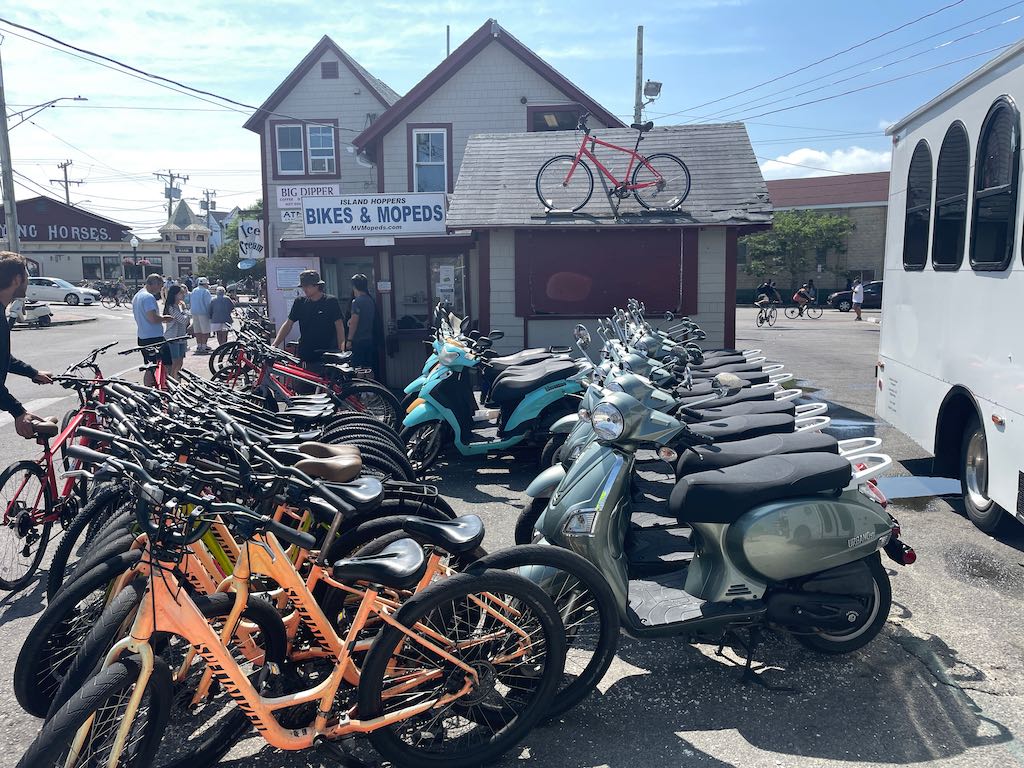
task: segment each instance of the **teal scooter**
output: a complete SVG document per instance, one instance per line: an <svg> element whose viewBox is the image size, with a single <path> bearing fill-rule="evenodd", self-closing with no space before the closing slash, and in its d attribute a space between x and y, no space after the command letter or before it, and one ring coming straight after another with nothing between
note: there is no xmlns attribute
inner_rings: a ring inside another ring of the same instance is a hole
<svg viewBox="0 0 1024 768"><path fill-rule="evenodd" d="M450 338L438 346L436 363L423 380L417 398L409 405L401 435L414 468L421 472L431 466L449 441L465 456L478 455L505 450L524 443L541 448L547 440L551 424L567 414L576 412L585 381L592 366L589 360L554 359L532 365L508 368L497 377L488 395L488 404L494 408L482 409L473 390L474 371L487 364L486 358L473 347Z"/></svg>

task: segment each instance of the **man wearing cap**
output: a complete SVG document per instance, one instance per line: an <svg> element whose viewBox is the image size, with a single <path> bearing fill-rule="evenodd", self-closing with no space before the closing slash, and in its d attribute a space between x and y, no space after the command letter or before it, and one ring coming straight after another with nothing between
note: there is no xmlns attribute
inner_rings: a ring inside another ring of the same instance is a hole
<svg viewBox="0 0 1024 768"><path fill-rule="evenodd" d="M300 275L300 287L305 295L295 298L288 317L274 340L274 346L281 347L296 322L299 324L300 339L298 347L298 356L306 363L319 363L322 351L344 349L345 331L341 307L337 298L324 292L324 282L316 270L305 270Z"/></svg>
<svg viewBox="0 0 1024 768"><path fill-rule="evenodd" d="M216 297L212 299L209 309L210 317L210 328L216 335L219 344L222 345L226 343L231 324L232 313L235 305L231 299L225 295L225 287L219 284L216 288Z"/></svg>
<svg viewBox="0 0 1024 768"><path fill-rule="evenodd" d="M207 344L211 331L210 305L213 297L208 288L209 282L207 277L199 277L197 286L191 291L190 300L190 309L192 316L193 332L197 341L196 354L207 354L211 351Z"/></svg>

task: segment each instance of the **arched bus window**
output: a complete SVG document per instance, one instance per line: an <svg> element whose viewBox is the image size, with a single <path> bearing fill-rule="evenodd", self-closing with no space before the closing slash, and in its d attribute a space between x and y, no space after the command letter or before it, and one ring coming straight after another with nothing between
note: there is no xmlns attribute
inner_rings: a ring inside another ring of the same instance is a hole
<svg viewBox="0 0 1024 768"><path fill-rule="evenodd" d="M916 146L910 164L907 183L903 259L904 268L908 270L922 270L927 260L930 224L932 185L932 164L930 148L925 140L920 140Z"/></svg>
<svg viewBox="0 0 1024 768"><path fill-rule="evenodd" d="M963 124L957 121L950 126L943 140L937 162L934 236L932 242L932 265L934 270L947 271L958 270L962 262L965 242L970 151L967 133Z"/></svg>
<svg viewBox="0 0 1024 768"><path fill-rule="evenodd" d="M1017 193L1019 161L1019 114L1012 100L1007 96L1001 96L991 106L982 126L975 161L975 183L971 237L970 263L975 270L999 271L1006 268L1011 258L1014 241L1013 229L1017 205Z"/></svg>

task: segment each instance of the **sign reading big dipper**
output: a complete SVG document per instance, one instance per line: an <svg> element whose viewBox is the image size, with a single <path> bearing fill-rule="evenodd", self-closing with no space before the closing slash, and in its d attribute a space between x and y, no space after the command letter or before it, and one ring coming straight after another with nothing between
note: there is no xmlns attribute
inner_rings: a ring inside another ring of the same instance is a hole
<svg viewBox="0 0 1024 768"><path fill-rule="evenodd" d="M446 195L442 193L409 193L315 197L302 197L304 231L307 238L328 237L362 237L376 235L444 234L446 230Z"/></svg>

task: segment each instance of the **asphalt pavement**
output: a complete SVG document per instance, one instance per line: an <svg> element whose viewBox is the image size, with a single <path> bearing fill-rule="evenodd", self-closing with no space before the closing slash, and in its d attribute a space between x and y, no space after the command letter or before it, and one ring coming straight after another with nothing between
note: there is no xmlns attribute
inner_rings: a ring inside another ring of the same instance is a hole
<svg viewBox="0 0 1024 768"><path fill-rule="evenodd" d="M769 636L753 655L762 685L741 683L742 655L727 648L720 657L713 646L692 646L677 640L639 641L623 637L618 656L598 692L556 723L534 730L521 747L502 760L502 766L653 768L688 766L733 766L740 768L933 765L970 767L1024 765L1024 748L1015 735L1024 729L1024 566L1024 527L998 541L974 529L954 501L926 498L895 501L889 506L920 559L905 569L883 559L892 581L894 606L884 632L864 650L841 658L822 657L781 636ZM809 397L828 400L839 438L877 434L896 461L892 475L928 474L924 452L897 431L874 421L874 374L879 326L830 311L820 320L781 318L774 328L756 329L753 310L738 310L738 346L763 349L768 358L785 362ZM480 514L487 526L487 549L509 545L525 487L536 473L533 456L522 455L442 462L434 479L458 512ZM42 588L29 588L14 602L0 601L0 748L0 764L13 764L39 725L18 709L9 682L20 642L43 605ZM117 312L97 308L98 322L17 334L14 353L44 369L58 370L108 338L134 339L134 325L109 317ZM284 754L268 748L253 736L240 743L222 764L239 768L338 765L325 753ZM42 388L13 378L14 390L41 414L64 412L71 400L44 402L64 393L56 387ZM0 423L0 446L10 461L34 453L33 446L15 437L9 421ZM124 358L106 356L104 371L120 372Z"/></svg>

